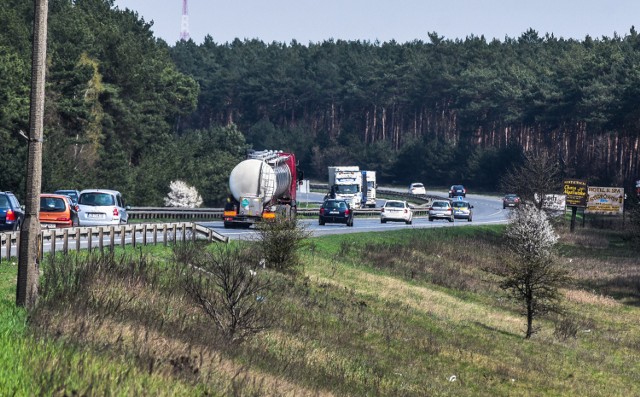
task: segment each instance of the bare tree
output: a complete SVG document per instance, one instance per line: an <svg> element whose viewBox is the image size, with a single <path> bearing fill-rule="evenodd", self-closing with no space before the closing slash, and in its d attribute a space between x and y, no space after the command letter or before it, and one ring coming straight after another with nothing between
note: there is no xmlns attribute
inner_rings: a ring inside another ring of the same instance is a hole
<svg viewBox="0 0 640 397"><path fill-rule="evenodd" d="M197 248L199 252L185 252L185 247L178 247L176 256L179 261L189 260L183 263L183 286L188 295L194 300L213 321L227 341L237 343L241 342L250 336L267 328L269 324L266 307L270 284L265 273L255 270L258 266L257 259L239 246L216 245L213 251L208 251L203 248Z"/></svg>
<svg viewBox="0 0 640 397"><path fill-rule="evenodd" d="M560 296L558 289L568 282L567 272L558 266L553 253L553 248L558 239L545 213L541 210L531 205L523 205L513 212L513 218L505 232L505 237L510 254L505 258L504 281L500 284L502 288L510 292L514 299L522 304L526 315L527 323L525 338L529 338L534 334L533 322L535 318L550 312L559 311Z"/></svg>
<svg viewBox="0 0 640 397"><path fill-rule="evenodd" d="M39 273L37 260L39 251L38 246L38 241L40 233L39 212L39 194L41 189L42 173L42 151L44 116L47 33L48 0L34 0L35 9L31 82L29 147L27 165L27 187L25 207L25 216L20 236L20 246L18 256L18 279L16 291L16 305L29 308L35 305L38 295L38 283Z"/></svg>
<svg viewBox="0 0 640 397"><path fill-rule="evenodd" d="M558 161L546 151L538 152L528 152L524 154L524 161L520 164L513 167L504 175L500 182L501 189L506 193L513 193L517 194L525 201L534 203L538 209L543 208L546 194L552 194L561 191L562 182L560 169Z"/></svg>

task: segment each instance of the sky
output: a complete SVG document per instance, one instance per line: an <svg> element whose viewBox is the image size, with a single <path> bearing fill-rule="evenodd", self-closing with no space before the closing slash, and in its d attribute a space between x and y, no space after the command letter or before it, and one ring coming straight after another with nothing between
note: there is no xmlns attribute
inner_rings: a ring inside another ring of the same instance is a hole
<svg viewBox="0 0 640 397"><path fill-rule="evenodd" d="M516 38L531 27L543 37L547 32L559 38L583 40L587 35L595 38L627 35L632 26L640 27L640 1L636 0L396 0L225 0L188 0L189 29L190 37L199 45L207 34L217 43L231 42L235 39L258 39L266 43L274 42L289 43L294 39L301 44L317 43L332 39L374 41L387 42L393 40L402 43L417 40L429 41L427 33L434 32L446 39L463 39L469 35L483 36L489 41L493 39ZM115 6L123 10L127 8L134 11L147 22L153 21L152 32L172 46L180 37L182 9L182 0L115 0Z"/></svg>

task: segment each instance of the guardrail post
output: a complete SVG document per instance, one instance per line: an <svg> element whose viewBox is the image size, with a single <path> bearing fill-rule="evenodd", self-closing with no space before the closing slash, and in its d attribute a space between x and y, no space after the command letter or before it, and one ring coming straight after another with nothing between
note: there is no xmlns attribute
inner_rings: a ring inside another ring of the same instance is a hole
<svg viewBox="0 0 640 397"><path fill-rule="evenodd" d="M183 222L182 225L182 242L185 243L186 241L187 228L187 224Z"/></svg>
<svg viewBox="0 0 640 397"><path fill-rule="evenodd" d="M197 239L196 233L197 231L197 227L196 223L192 223L191 225L192 233L192 240L194 243Z"/></svg>
<svg viewBox="0 0 640 397"><path fill-rule="evenodd" d="M154 224L153 227L153 245L157 245L157 224Z"/></svg>
<svg viewBox="0 0 640 397"><path fill-rule="evenodd" d="M110 238L109 245L109 249L111 253L113 253L115 248L115 230L114 226L110 226L109 231L109 240Z"/></svg>
<svg viewBox="0 0 640 397"><path fill-rule="evenodd" d="M120 243L122 248L125 249L126 241L126 227L124 226L122 226L120 232Z"/></svg>
<svg viewBox="0 0 640 397"><path fill-rule="evenodd" d="M145 224L144 223L142 228L143 236L143 246L146 246L147 244L147 225Z"/></svg>
<svg viewBox="0 0 640 397"><path fill-rule="evenodd" d="M79 228L76 228L75 231L75 238L76 252L79 252L81 247L81 232Z"/></svg>
<svg viewBox="0 0 640 397"><path fill-rule="evenodd" d="M167 246L167 226L165 223L163 226L163 242L164 246Z"/></svg>
<svg viewBox="0 0 640 397"><path fill-rule="evenodd" d="M98 235L99 241L99 249L102 256L104 253L104 246L103 242L104 236L104 230L102 226L101 228L100 226Z"/></svg>
<svg viewBox="0 0 640 397"><path fill-rule="evenodd" d="M91 253L92 251L92 228L89 227L88 230L88 252Z"/></svg>
<svg viewBox="0 0 640 397"><path fill-rule="evenodd" d="M132 230L132 247L135 248L136 246L136 225L133 225Z"/></svg>
<svg viewBox="0 0 640 397"><path fill-rule="evenodd" d="M69 230L68 229L64 229L63 234L63 254L66 256L68 253L69 234Z"/></svg>
<svg viewBox="0 0 640 397"><path fill-rule="evenodd" d="M6 259L8 261L10 260L11 256L11 243L12 239L11 234L6 234L5 241Z"/></svg>
<svg viewBox="0 0 640 397"><path fill-rule="evenodd" d="M56 233L55 229L53 230L51 230L50 235L51 246L50 253L53 258L55 258L56 250Z"/></svg>

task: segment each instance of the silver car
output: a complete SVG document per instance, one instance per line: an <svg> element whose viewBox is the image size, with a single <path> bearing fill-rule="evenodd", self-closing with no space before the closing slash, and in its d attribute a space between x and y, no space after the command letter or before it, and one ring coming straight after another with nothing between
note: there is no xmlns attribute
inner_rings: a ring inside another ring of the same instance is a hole
<svg viewBox="0 0 640 397"><path fill-rule="evenodd" d="M80 226L116 226L122 224L128 223L128 215L127 210L131 208L125 205L124 200L120 192L114 190L98 189L88 189L80 192L78 203L78 218Z"/></svg>
<svg viewBox="0 0 640 397"><path fill-rule="evenodd" d="M454 222L454 215L452 206L450 200L434 200L429 208L428 215L429 222L435 219L446 219L450 222Z"/></svg>

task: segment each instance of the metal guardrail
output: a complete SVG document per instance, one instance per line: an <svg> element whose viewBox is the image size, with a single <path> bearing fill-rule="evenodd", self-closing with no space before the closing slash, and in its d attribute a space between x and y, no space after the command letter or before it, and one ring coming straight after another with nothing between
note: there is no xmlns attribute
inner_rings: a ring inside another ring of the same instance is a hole
<svg viewBox="0 0 640 397"><path fill-rule="evenodd" d="M223 208L191 208L169 207L132 207L128 212L130 219L188 219L192 220L213 219L221 219L223 214ZM397 197L405 199L410 199L428 204L434 199L440 199L440 197L429 195L417 195L384 189L378 189L378 193L386 196ZM376 209L355 209L355 214L375 216L380 214L380 208ZM306 209L298 208L297 213L301 215L318 215L318 209ZM315 189L327 189L327 185L317 184L312 184L311 187ZM415 214L419 215L425 212L418 206L413 208Z"/></svg>
<svg viewBox="0 0 640 397"><path fill-rule="evenodd" d="M100 227L81 227L57 229L43 229L40 234L40 258L44 253L44 241L49 242L51 247L48 253L55 254L57 250L57 243L61 242L62 246L61 250L66 254L70 250L80 250L82 245L86 245L86 249L90 251L94 249L113 251L116 245L123 247L129 244L135 247L140 239L142 245L161 244L165 245L181 241L204 239L227 243L230 238L220 234L213 230L192 222L183 222L179 223L131 224L118 226ZM5 233L0 233L0 247L5 251L0 260L4 257L8 260L19 252L20 238L20 231Z"/></svg>

